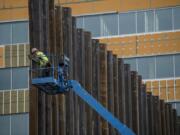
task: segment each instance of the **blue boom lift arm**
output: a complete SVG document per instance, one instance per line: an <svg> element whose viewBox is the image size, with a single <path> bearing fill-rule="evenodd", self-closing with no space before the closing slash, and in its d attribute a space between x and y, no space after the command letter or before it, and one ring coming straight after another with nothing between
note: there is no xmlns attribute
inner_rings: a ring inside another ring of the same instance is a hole
<svg viewBox="0 0 180 135"><path fill-rule="evenodd" d="M63 59L65 60L62 65L62 63L59 64L58 69L58 79L54 78L54 75L47 77L43 77L33 78L32 81L32 85L33 85L41 90L46 93L49 94L53 95L67 92L70 90L72 90L84 101L92 108L102 117L110 123L113 127L117 129L120 134L125 135L135 135L133 131L124 124L114 117L112 113L111 113L104 107L94 98L82 87L81 86L77 81L73 80L67 80L67 71L68 65L66 57Z"/></svg>

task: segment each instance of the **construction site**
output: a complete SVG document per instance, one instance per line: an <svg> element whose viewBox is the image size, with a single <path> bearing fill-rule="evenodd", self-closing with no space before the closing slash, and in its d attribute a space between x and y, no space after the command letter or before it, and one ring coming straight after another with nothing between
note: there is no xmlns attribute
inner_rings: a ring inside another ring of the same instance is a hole
<svg viewBox="0 0 180 135"><path fill-rule="evenodd" d="M180 0L115 0L0 0L0 135L180 135Z"/></svg>

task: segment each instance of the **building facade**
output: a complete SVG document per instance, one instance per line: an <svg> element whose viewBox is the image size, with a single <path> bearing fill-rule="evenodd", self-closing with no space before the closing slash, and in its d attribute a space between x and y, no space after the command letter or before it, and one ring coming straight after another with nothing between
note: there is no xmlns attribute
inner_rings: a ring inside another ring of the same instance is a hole
<svg viewBox="0 0 180 135"><path fill-rule="evenodd" d="M77 16L77 26L86 30L91 31L94 38L100 39L100 41L107 44L109 50L111 50L120 57L124 58L125 63L130 64L132 70L138 71L139 74L142 75L143 80L147 87L148 91L151 91L153 94L158 96L162 99L173 104L173 107L177 109L178 115L180 115L180 46L180 1L174 0L170 1L156 0L137 0L133 1L127 0L96 0L98 1L86 2L78 3L77 1L73 3L66 3L66 1L62 2L63 5L72 7L74 16Z"/></svg>
<svg viewBox="0 0 180 135"><path fill-rule="evenodd" d="M55 0L56 4L71 7L73 15L77 17L77 27L82 28L88 31L91 31L94 38L100 39L100 42L107 43L109 51L111 50L120 57L124 58L126 63L131 64L131 69L138 71L142 76L144 81L147 85L148 90L154 94L160 96L160 98L172 103L174 107L178 110L178 115L180 115L180 0L171 0L167 1L161 0L85 0ZM28 12L28 0L0 0L0 126L0 135L29 135L29 118L28 114L29 110L29 61L27 56L29 52L29 35Z"/></svg>

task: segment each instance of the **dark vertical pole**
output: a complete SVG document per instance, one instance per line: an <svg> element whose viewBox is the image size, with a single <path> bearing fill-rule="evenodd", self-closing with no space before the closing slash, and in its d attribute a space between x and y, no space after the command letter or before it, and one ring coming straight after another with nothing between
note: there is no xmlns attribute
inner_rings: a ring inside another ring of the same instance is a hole
<svg viewBox="0 0 180 135"><path fill-rule="evenodd" d="M155 122L154 120L155 130L155 134L158 135L162 135L162 133L161 128L162 130L161 123L161 117L160 110L159 97L157 96L153 96L154 101L153 99L154 105L154 118Z"/></svg>
<svg viewBox="0 0 180 135"><path fill-rule="evenodd" d="M47 47L45 43L45 48L44 52L48 55L49 55L49 58L52 64L55 62L54 56L57 54L55 54L56 46L56 42L55 19L55 13L54 0L50 0L46 2L48 3L44 3L43 7L46 9L44 9L45 15L46 13L48 17L47 18L48 21L46 23L45 19L42 24L48 28L46 32L45 30L43 41L48 39ZM45 94L46 100L46 134L51 135L58 133L59 133L58 131L57 122L56 124L57 115L58 115L56 111L57 107L56 100L57 99L56 96L46 95Z"/></svg>
<svg viewBox="0 0 180 135"><path fill-rule="evenodd" d="M144 113L142 111L143 107L142 109L142 95L141 97L142 89L142 78L139 74L138 79L138 102L137 100L138 104L138 113L137 111L138 115L139 127L139 133L140 135L143 134L144 131L142 130L144 130L143 125L144 125L143 122L143 115Z"/></svg>
<svg viewBox="0 0 180 135"><path fill-rule="evenodd" d="M163 135L162 132L161 128L162 130L162 125L161 114L160 101L159 96L158 98L157 107L156 105L158 112L158 122L159 120L158 125L158 133L159 135Z"/></svg>
<svg viewBox="0 0 180 135"><path fill-rule="evenodd" d="M86 76L85 79L85 87L87 91L91 94L92 92L92 45L91 34L90 32L86 32L84 33L85 37L85 66L86 64L85 69ZM86 106L86 110L87 118L86 116L87 121L86 125L87 135L91 135L92 133L92 109L90 109L90 108L87 104Z"/></svg>
<svg viewBox="0 0 180 135"><path fill-rule="evenodd" d="M125 86L124 71L124 66L123 59L118 59L118 82L119 86L118 90L119 94L119 118L123 123L127 122L125 120L125 113L126 115L125 108Z"/></svg>
<svg viewBox="0 0 180 135"><path fill-rule="evenodd" d="M142 86L142 96L143 102L142 100L143 104L143 108L142 106L144 115L143 122L144 126L141 128L144 128L144 134L146 135L150 135L149 132L149 128L148 121L149 117L148 113L148 109L147 106L148 108L147 103L147 97L146 90L146 86L144 83Z"/></svg>
<svg viewBox="0 0 180 135"><path fill-rule="evenodd" d="M119 92L118 77L118 60L117 55L113 55L113 76L114 90L114 112L115 118L116 116L119 120L119 106L120 108L119 101ZM116 133L117 134L118 134L117 130Z"/></svg>
<svg viewBox="0 0 180 135"><path fill-rule="evenodd" d="M78 33L77 37L78 39L77 43L79 47L77 48L79 48L79 52L77 53L78 61L78 71L79 81L82 86L85 87L85 50L84 37L84 33L82 29L78 29L77 33ZM85 104L80 98L79 101L79 108L80 106L79 111L80 109L79 118L79 134L82 135L86 135L86 117L85 108Z"/></svg>
<svg viewBox="0 0 180 135"><path fill-rule="evenodd" d="M72 22L71 9L69 8L64 7L63 10L63 37L64 41L63 39L64 50L64 54L68 56L66 57L69 57L70 61L69 66L70 67L69 70L69 79L72 79L73 75L73 68L72 51ZM72 102L73 104L72 98L73 100L73 94L71 90L70 92L66 94L66 134L69 135L73 134L74 132L74 127L72 123L73 123L73 106Z"/></svg>
<svg viewBox="0 0 180 135"><path fill-rule="evenodd" d="M107 51L107 87L108 103L108 109L113 115L114 113L114 84L113 80L114 82L113 77L113 55L111 51ZM109 134L114 135L115 133L115 131L113 127L109 124Z"/></svg>
<svg viewBox="0 0 180 135"><path fill-rule="evenodd" d="M47 0L43 1L41 0L37 1L33 0L29 0L29 17L30 37L30 42L31 48L35 47L41 50L41 51L45 51L47 49L49 37L49 25L48 27L49 21L48 23L49 17L48 19L49 8L48 4L49 4ZM41 134L45 135L46 133L46 120L45 101L45 95L41 92L39 91L30 84L30 134L33 135ZM30 68L36 68L36 65L34 64L30 66L32 67ZM33 73L33 76L37 76L37 73ZM30 76L31 78L31 74L30 72ZM30 81L31 83L31 79L30 77ZM41 17L43 16L44 18ZM44 24L46 23L47 25Z"/></svg>
<svg viewBox="0 0 180 135"><path fill-rule="evenodd" d="M177 135L177 114L176 109L173 109L173 120L174 124L173 122L174 126L173 128L174 130L174 135Z"/></svg>
<svg viewBox="0 0 180 135"><path fill-rule="evenodd" d="M170 131L171 135L174 135L174 126L175 128L174 124L173 111L172 104L168 104L170 105L167 107L169 107L169 111L170 123Z"/></svg>
<svg viewBox="0 0 180 135"><path fill-rule="evenodd" d="M162 135L166 135L167 134L166 127L166 123L165 110L165 104L163 100L160 100L160 106L161 112L161 116L162 130Z"/></svg>
<svg viewBox="0 0 180 135"><path fill-rule="evenodd" d="M92 46L93 50L92 48L93 53L92 60L93 65L92 72L93 78L92 76L93 80L93 84L92 93L93 97L97 99L98 100L100 99L99 94L100 96L99 92L100 94L100 74L99 76L100 70L100 64L99 49L99 41L95 39L93 39L92 42ZM99 135L103 134L101 132L100 117L94 110L92 115L93 123L93 133L91 134L95 135Z"/></svg>
<svg viewBox="0 0 180 135"><path fill-rule="evenodd" d="M133 71L131 71L131 80L132 96L132 117L133 131L138 135L140 134L139 127L139 121L138 106L139 102L138 101L138 77L137 72Z"/></svg>
<svg viewBox="0 0 180 135"><path fill-rule="evenodd" d="M107 56L106 45L104 44L100 44L100 101L103 106L107 108L108 107L107 94ZM108 124L105 120L101 118L102 134L103 135L108 135Z"/></svg>
<svg viewBox="0 0 180 135"><path fill-rule="evenodd" d="M166 122L166 130L167 128L166 132L167 130L167 135L171 135L170 128L170 119L169 115L170 117L169 110L169 104L167 103L165 104L165 108Z"/></svg>
<svg viewBox="0 0 180 135"><path fill-rule="evenodd" d="M75 17L72 18L73 28L73 36L74 34L72 41L73 39L73 47L72 45L73 51L73 69L74 67L73 74L73 79L78 80L79 80L78 75L78 73L77 75L79 68L78 70L79 58L76 56L78 56L79 50L77 42L77 31L76 27L75 23L76 25L76 21ZM74 135L79 135L79 109L78 98L75 94L74 96Z"/></svg>
<svg viewBox="0 0 180 135"><path fill-rule="evenodd" d="M126 109L125 107L126 111L126 123L129 128L132 128L132 103L131 98L132 100L131 96L132 98L131 89L131 76L130 69L130 65L126 64L124 65L125 81L125 99Z"/></svg>
<svg viewBox="0 0 180 135"><path fill-rule="evenodd" d="M63 12L61 7L57 6L55 11L56 27L56 50L55 48L56 54L56 58L55 65L59 64L58 63L58 60L60 56L64 53L63 50L64 50L63 43L63 22L62 20L63 16ZM59 116L58 115L57 120L59 124L59 126L57 125L59 129L59 133L60 135L64 135L66 134L65 130L66 132L66 121L65 117L66 119L65 104L65 96L63 95L58 95L57 99L56 99L58 103L58 109L57 107L59 114L58 112Z"/></svg>

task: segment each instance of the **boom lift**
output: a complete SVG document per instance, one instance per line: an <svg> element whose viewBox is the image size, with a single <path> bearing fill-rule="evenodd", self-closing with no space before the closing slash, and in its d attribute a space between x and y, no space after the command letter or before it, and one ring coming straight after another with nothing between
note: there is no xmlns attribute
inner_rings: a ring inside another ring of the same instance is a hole
<svg viewBox="0 0 180 135"><path fill-rule="evenodd" d="M51 76L46 77L42 77L32 78L32 85L33 85L38 88L42 91L48 94L52 95L65 93L69 91L70 90L72 90L84 101L92 108L102 117L110 123L113 127L117 129L120 134L125 135L135 135L131 129L130 129L124 124L114 117L112 113L111 113L104 107L94 98L76 81L74 80L69 80L67 79L68 77L69 59L64 55L63 55L57 69L57 80L55 77L55 69L56 68L52 67L52 72Z"/></svg>

